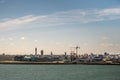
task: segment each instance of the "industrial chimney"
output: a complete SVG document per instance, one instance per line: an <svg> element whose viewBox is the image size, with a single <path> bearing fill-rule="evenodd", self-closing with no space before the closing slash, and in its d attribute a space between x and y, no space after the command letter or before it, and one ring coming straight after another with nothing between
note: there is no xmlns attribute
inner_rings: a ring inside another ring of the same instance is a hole
<svg viewBox="0 0 120 80"><path fill-rule="evenodd" d="M35 56L37 56L37 48L35 48Z"/></svg>

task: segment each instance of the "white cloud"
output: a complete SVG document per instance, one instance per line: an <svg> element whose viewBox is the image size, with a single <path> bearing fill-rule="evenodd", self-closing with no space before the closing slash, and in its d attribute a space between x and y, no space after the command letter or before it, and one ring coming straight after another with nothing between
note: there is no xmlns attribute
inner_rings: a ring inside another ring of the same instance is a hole
<svg viewBox="0 0 120 80"><path fill-rule="evenodd" d="M11 37L8 38L10 41L14 39Z"/></svg>
<svg viewBox="0 0 120 80"><path fill-rule="evenodd" d="M11 46L12 46L15 44L13 43L8 44Z"/></svg>
<svg viewBox="0 0 120 80"><path fill-rule="evenodd" d="M104 40L108 40L110 38L105 36L100 39Z"/></svg>
<svg viewBox="0 0 120 80"><path fill-rule="evenodd" d="M40 25L41 27L48 26L54 26L68 24L73 24L71 23L75 24L73 23L77 24L75 23L81 24L93 22L103 21L107 21L120 19L120 8L110 8L108 9L101 9L97 10L99 9L82 10L72 10L59 12L47 15L43 15L45 16L41 15L37 16L29 15L21 17L19 17L15 19L11 19L7 18L8 20L3 19L3 21L0 20L0 25L1 29L3 27L10 27L15 26L22 25L30 23L31 24Z"/></svg>
<svg viewBox="0 0 120 80"><path fill-rule="evenodd" d="M105 47L113 47L115 45L112 43L101 43L100 46Z"/></svg>
<svg viewBox="0 0 120 80"><path fill-rule="evenodd" d="M119 44L115 44L116 47L119 47L120 45Z"/></svg>
<svg viewBox="0 0 120 80"><path fill-rule="evenodd" d="M38 40L33 40L36 42L38 42Z"/></svg>
<svg viewBox="0 0 120 80"><path fill-rule="evenodd" d="M19 38L22 40L23 40L26 38L24 37Z"/></svg>
<svg viewBox="0 0 120 80"><path fill-rule="evenodd" d="M6 20L2 19L5 20L0 22L0 27L8 27L21 25L35 21L45 16L38 16L29 15L21 17L14 19L9 19L5 21Z"/></svg>
<svg viewBox="0 0 120 80"><path fill-rule="evenodd" d="M120 8L112 8L110 9L106 9L99 11L98 12L99 15L102 16L103 16L116 15L120 15Z"/></svg>
<svg viewBox="0 0 120 80"><path fill-rule="evenodd" d="M4 38L0 38L0 41L4 41L6 39Z"/></svg>
<svg viewBox="0 0 120 80"><path fill-rule="evenodd" d="M88 43L85 43L82 45L87 46L88 46Z"/></svg>
<svg viewBox="0 0 120 80"><path fill-rule="evenodd" d="M56 24L60 25L64 24L79 23L83 23L81 24L86 23L94 22L103 21L108 21L113 20L120 19L120 8L111 8L109 9L102 9L96 10L98 9L85 10L81 10L77 9L79 10L74 10L59 12L48 15L44 18L40 20L40 24L41 24L45 25L47 22L47 25L53 24L52 25Z"/></svg>
<svg viewBox="0 0 120 80"><path fill-rule="evenodd" d="M59 42L54 43L57 45L61 45L63 43Z"/></svg>

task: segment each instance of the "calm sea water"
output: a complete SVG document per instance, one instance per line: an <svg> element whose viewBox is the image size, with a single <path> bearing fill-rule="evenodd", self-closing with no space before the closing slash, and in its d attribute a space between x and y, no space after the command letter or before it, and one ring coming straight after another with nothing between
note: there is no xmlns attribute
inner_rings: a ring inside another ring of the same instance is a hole
<svg viewBox="0 0 120 80"><path fill-rule="evenodd" d="M118 65L0 65L0 80L120 80L120 66Z"/></svg>

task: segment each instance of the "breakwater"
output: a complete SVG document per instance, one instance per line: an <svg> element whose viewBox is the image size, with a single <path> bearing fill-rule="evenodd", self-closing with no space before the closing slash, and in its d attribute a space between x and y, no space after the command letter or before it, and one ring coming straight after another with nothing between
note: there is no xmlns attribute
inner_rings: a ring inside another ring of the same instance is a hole
<svg viewBox="0 0 120 80"><path fill-rule="evenodd" d="M78 62L80 63L70 62L66 63L60 62L34 62L20 61L0 61L0 64L27 64L40 65L70 65L74 64L79 65L79 64L88 65L120 65L119 63L111 63L97 62Z"/></svg>

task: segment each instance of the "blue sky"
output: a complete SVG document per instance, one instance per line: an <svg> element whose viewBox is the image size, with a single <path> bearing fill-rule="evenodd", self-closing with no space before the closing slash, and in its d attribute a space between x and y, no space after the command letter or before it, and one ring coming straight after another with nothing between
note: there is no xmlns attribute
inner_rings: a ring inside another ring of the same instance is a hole
<svg viewBox="0 0 120 80"><path fill-rule="evenodd" d="M68 52L68 54L70 53L71 49L71 47L75 47L77 45L81 47L79 51L79 54L89 53L93 52L94 53L102 53L106 52L113 53L120 53L120 40L119 36L120 32L120 1L118 0L23 0L25 1L17 0L0 0L0 53L13 54L33 54L34 52L34 48L37 47L39 51L39 53L42 48L44 50L46 54L48 54L52 51L56 54L64 54L64 52Z"/></svg>

